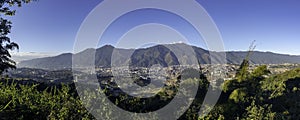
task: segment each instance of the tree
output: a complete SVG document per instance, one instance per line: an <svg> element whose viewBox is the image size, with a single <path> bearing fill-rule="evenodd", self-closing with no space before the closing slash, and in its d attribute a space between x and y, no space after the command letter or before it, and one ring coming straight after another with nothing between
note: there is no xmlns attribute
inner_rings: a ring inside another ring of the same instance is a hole
<svg viewBox="0 0 300 120"><path fill-rule="evenodd" d="M247 78L249 74L248 70L250 63L250 56L251 56L253 52L256 47L255 44L255 39L250 46L247 54L245 58L241 64L239 69L237 71L236 76L239 82L243 81L243 80L247 79Z"/></svg>
<svg viewBox="0 0 300 120"><path fill-rule="evenodd" d="M267 75L271 73L268 69L266 65L264 65L257 67L252 73L253 77L261 77L265 75Z"/></svg>
<svg viewBox="0 0 300 120"><path fill-rule="evenodd" d="M34 0L0 0L0 45L0 74L1 74L8 69L12 68L16 68L16 64L11 58L10 50L19 49L19 45L14 42L12 42L8 36L8 35L11 31L12 26L12 22L4 18L4 16L11 16L15 15L16 10L10 8L14 7L12 6L16 6L21 7L23 3L24 4L28 3Z"/></svg>

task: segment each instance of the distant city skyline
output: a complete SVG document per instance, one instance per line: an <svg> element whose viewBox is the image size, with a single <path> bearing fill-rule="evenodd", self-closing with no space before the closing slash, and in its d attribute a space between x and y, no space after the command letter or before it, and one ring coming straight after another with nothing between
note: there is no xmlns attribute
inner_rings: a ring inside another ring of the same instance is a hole
<svg viewBox="0 0 300 120"><path fill-rule="evenodd" d="M294 0L283 1L281 0L253 0L249 1L233 0L220 1L218 0L197 0L207 11L215 22L223 38L226 51L246 51L253 40L256 40L256 51L269 51L283 54L300 55L300 51L299 47L300 41L300 13L299 15L300 7L300 1ZM77 32L81 24L90 11L102 1L100 0L91 0L87 2L86 0L41 0L29 4L17 9L17 13L16 16L8 17L13 23L12 33L10 35L13 41L17 42L20 46L20 52L28 52L59 53L72 52ZM165 16L165 19L157 20L161 23L169 23L171 27L180 29L191 38L187 38L190 43L206 49L205 45L202 40L197 38L201 38L195 34L189 26L177 18L179 17L158 11L145 10L132 13L131 19L137 19L142 23L150 20L145 16L155 13L156 16ZM106 44L115 45L116 41L110 39L117 39L115 33L118 29L118 25L126 23L126 20L122 22L122 19L130 19L130 16L125 16L120 18L120 22L116 23L115 27L111 27L111 32L106 35L104 41L100 41L99 47ZM123 30L128 30L136 24L134 20L129 21L133 21L126 24L128 28L122 26ZM118 5L117 6L122 7L122 5Z"/></svg>

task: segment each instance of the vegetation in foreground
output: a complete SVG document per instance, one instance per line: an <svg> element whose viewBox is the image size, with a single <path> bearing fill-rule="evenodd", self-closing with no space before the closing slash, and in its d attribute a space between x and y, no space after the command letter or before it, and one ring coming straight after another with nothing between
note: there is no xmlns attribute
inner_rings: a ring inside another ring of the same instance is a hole
<svg viewBox="0 0 300 120"><path fill-rule="evenodd" d="M217 104L207 116L201 117L198 116L197 112L202 104L203 98L208 88L209 83L204 77L200 82L199 90L195 100L186 113L179 118L181 119L209 119L253 119L257 120L272 119L295 119L299 118L300 108L299 104L300 96L300 69L295 69L281 74L271 75L266 66L257 67L251 74L247 70L247 64L242 64L237 74L235 79L227 81L222 85L222 93ZM36 84L27 84L19 81L15 81L7 78L8 79L2 79L0 86L0 113L1 119L95 119L84 107L75 90L74 84L66 85L60 85ZM172 99L176 92L176 86L172 86L163 90L155 97L150 100L140 99L128 96L122 94L118 96L109 96L109 91L106 92L110 100L120 107L129 111L138 112L147 112L156 110L162 107ZM110 117L111 111L106 111L101 116L107 116L106 119L114 119ZM93 92L86 92L92 95L85 99L95 99ZM194 84L192 79L186 84Z"/></svg>
<svg viewBox="0 0 300 120"><path fill-rule="evenodd" d="M300 119L300 102L300 69L295 69L281 74L266 76L270 73L265 65L257 68L252 72L248 72L249 62L245 60L238 71L235 79L227 81L222 85L222 93L217 104L207 116L201 117L197 114L203 101L203 97L208 88L209 83L204 76L199 80L200 84L198 94L190 107L179 119L189 119L193 120L197 119L204 120L216 119L220 120L225 119L265 120L274 119ZM74 84L64 85L52 85L39 83L33 84L22 81L15 81L8 78L2 78L0 84L0 119L88 119L95 119L85 108L79 98L75 89ZM11 9L14 5L20 7L24 4L28 3L33 0L2 0L0 3L0 44L0 56L0 74L11 68L15 68L15 63L11 58L9 51L20 48L18 45L10 40L9 35L13 23L2 16L13 16L16 11ZM169 86L158 94L156 97L146 100L127 96L123 94L116 96L110 96L109 91L105 91L111 101L120 107L129 111L138 112L149 112L161 108L171 100L175 96L177 86ZM115 119L110 116L113 113L106 108L99 114L106 119ZM91 100L95 99L95 93L88 91L82 91L90 95L83 100ZM194 85L193 78L186 80L189 85ZM98 102L106 102L103 98ZM154 115L153 119L158 119ZM141 118L132 118L135 119L143 119Z"/></svg>

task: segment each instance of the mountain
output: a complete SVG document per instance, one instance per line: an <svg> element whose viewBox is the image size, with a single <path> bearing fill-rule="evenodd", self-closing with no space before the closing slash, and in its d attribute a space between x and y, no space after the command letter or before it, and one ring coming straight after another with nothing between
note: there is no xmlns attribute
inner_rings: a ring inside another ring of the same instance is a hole
<svg viewBox="0 0 300 120"><path fill-rule="evenodd" d="M136 67L149 67L155 64L159 64L162 66L177 65L180 63L187 64L196 63L193 58L197 57L198 61L202 64L210 63L209 51L198 47L192 46L187 45L183 43L178 43L176 44L157 45L152 47L147 48L143 48L135 50L131 49L127 49L115 48L111 45L107 45L97 49L87 49L79 53L75 54L76 60L82 61L91 59L95 57L95 65L101 67L110 67L111 65L115 65L120 66L125 64ZM39 58L20 62L17 66L19 67L36 68L45 69L49 69L53 70L71 68L72 64L72 58L73 54L69 53L65 53L57 56L51 57ZM250 62L254 64L272 64L295 63L300 63L300 56L295 56L289 55L279 54L268 52L264 52L254 51L250 58ZM226 54L226 58L228 63L236 64L240 64L247 54L247 52L239 51L227 51ZM75 65L78 67L83 67L86 65ZM95 56L90 56L94 54Z"/></svg>
<svg viewBox="0 0 300 120"><path fill-rule="evenodd" d="M13 52L11 55L13 60L18 63L25 60L29 60L39 58L48 57L56 55L56 53L45 53L29 52Z"/></svg>
<svg viewBox="0 0 300 120"><path fill-rule="evenodd" d="M70 68L72 65L72 54L70 53L66 53L54 57L50 57L40 58L30 60L22 61L19 63L17 65L18 68L24 68L22 67L30 68L47 69L52 70L63 69Z"/></svg>

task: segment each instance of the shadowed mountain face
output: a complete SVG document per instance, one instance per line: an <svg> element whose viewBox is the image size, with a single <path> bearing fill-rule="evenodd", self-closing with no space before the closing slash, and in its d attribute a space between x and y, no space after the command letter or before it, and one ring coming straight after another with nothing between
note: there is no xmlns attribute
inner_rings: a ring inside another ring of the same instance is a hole
<svg viewBox="0 0 300 120"><path fill-rule="evenodd" d="M162 45L157 45L159 46L152 47L145 49L139 49L133 52L133 53L131 56L130 63L129 65L133 67L151 67L152 65L159 64L164 67L170 66L173 65L179 65L179 63L178 59L174 53L168 48L167 47Z"/></svg>
<svg viewBox="0 0 300 120"><path fill-rule="evenodd" d="M164 67L172 65L187 64L191 64L194 62L190 59L196 56L198 60L201 64L206 64L210 63L209 51L203 49L198 47L186 45L186 44L179 43L177 44L158 45L152 47L134 50L132 49L124 49L114 48L113 46L107 45L97 49L88 49L74 55L76 58L76 60L82 60L80 61L89 60L95 58L95 65L99 67L110 67L112 62L115 65L123 65L127 64L136 67L149 67L152 65L159 64ZM67 53L52 57L40 58L31 60L23 61L18 64L18 67L22 67L35 68L55 70L60 69L66 69L72 67L72 58L73 54ZM254 51L250 59L251 63L256 64L271 64L294 63L300 63L300 56L295 56L279 54L268 52L260 52ZM227 63L240 64L247 54L247 52L226 52ZM78 67L83 67L87 65L81 64L83 65L74 65Z"/></svg>

